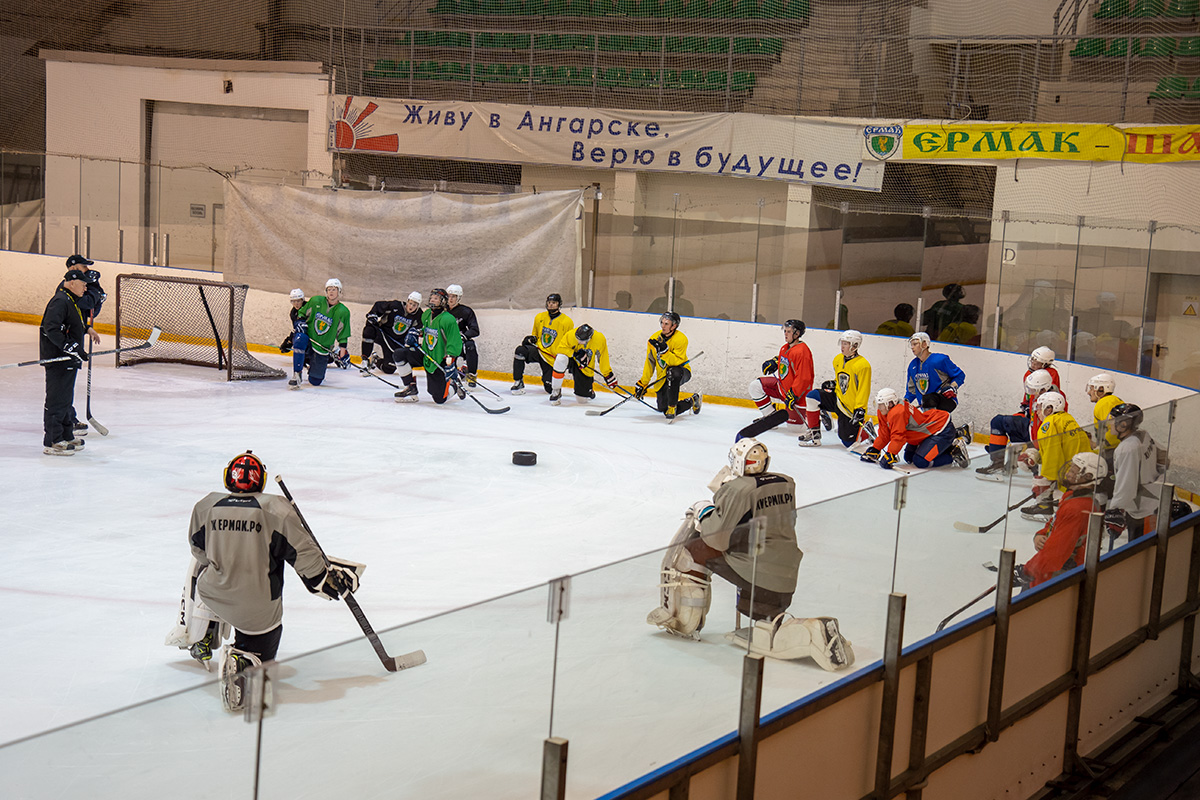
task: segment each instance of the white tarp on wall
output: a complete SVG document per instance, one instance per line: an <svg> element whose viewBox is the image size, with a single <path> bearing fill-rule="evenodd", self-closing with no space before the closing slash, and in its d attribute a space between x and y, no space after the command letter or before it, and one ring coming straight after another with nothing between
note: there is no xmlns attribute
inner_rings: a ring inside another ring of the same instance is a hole
<svg viewBox="0 0 1200 800"><path fill-rule="evenodd" d="M464 287L464 303L479 308L538 308L548 292L559 292L567 305L575 302L580 253L581 190L498 196L420 193L338 191L227 181L225 191L226 236L225 279L268 291L285 292L299 286L309 295L321 292L329 276L343 281L346 300L365 302L382 299L403 299L414 289L426 297L431 289L453 283Z"/></svg>

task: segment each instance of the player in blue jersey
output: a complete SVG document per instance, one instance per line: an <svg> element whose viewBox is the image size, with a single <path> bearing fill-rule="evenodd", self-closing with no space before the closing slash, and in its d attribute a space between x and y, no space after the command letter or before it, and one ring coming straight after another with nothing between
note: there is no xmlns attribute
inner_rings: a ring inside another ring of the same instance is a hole
<svg viewBox="0 0 1200 800"><path fill-rule="evenodd" d="M965 373L944 354L931 352L929 334L918 331L909 340L914 357L908 366L906 390L904 399L909 402L917 403L923 408L932 408L952 412L957 406L957 391L965 381Z"/></svg>

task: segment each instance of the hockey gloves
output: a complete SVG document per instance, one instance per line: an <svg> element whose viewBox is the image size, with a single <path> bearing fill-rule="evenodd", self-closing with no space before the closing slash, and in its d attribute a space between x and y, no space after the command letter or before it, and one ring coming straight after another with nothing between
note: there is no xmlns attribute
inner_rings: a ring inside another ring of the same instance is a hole
<svg viewBox="0 0 1200 800"><path fill-rule="evenodd" d="M943 397L956 404L957 404L957 393L955 387L948 387L939 392Z"/></svg>
<svg viewBox="0 0 1200 800"><path fill-rule="evenodd" d="M294 333L288 335L279 346L280 352L285 354L291 352L293 348L293 341Z"/></svg>
<svg viewBox="0 0 1200 800"><path fill-rule="evenodd" d="M794 408L800 408L800 402L792 390L789 389L786 394L784 400L786 405L789 409Z"/></svg>
<svg viewBox="0 0 1200 800"><path fill-rule="evenodd" d="M379 326L381 321L379 315L372 313L368 313L366 316L366 320L368 324L377 327Z"/></svg>
<svg viewBox="0 0 1200 800"><path fill-rule="evenodd" d="M618 386L618 382L615 377L614 373L610 372L604 375L604 380L608 387L615 390Z"/></svg>
<svg viewBox="0 0 1200 800"><path fill-rule="evenodd" d="M587 366L590 359L587 349L582 347L575 350L573 355L574 360L581 366Z"/></svg>
<svg viewBox="0 0 1200 800"><path fill-rule="evenodd" d="M649 339L650 343L658 354L661 355L667 351L668 345L666 341L660 337L656 336Z"/></svg>
<svg viewBox="0 0 1200 800"><path fill-rule="evenodd" d="M879 457L879 464L881 468L891 470L898 460L898 453L892 453L888 451L882 451Z"/></svg>
<svg viewBox="0 0 1200 800"><path fill-rule="evenodd" d="M343 348L339 353L333 356L334 364L341 369L348 369L351 364L349 353Z"/></svg>
<svg viewBox="0 0 1200 800"><path fill-rule="evenodd" d="M853 425L861 427L865 421L865 408L857 408L853 413L851 420Z"/></svg>
<svg viewBox="0 0 1200 800"><path fill-rule="evenodd" d="M356 572L336 564L330 564L321 583L317 586L317 592L329 599L333 600L340 599L348 593L352 593L358 590L359 580Z"/></svg>
<svg viewBox="0 0 1200 800"><path fill-rule="evenodd" d="M63 349L64 354L75 359L81 364L88 360L87 353L80 346L78 342L68 342Z"/></svg>
<svg viewBox="0 0 1200 800"><path fill-rule="evenodd" d="M860 461L871 463L878 462L880 455L880 450L874 447L869 447L860 457Z"/></svg>
<svg viewBox="0 0 1200 800"><path fill-rule="evenodd" d="M776 373L778 369L778 358L772 358L763 362L762 367L762 371L763 375L772 375Z"/></svg>
<svg viewBox="0 0 1200 800"><path fill-rule="evenodd" d="M1035 471L1041 459L1040 451L1033 447L1027 447L1018 457L1018 461L1025 467L1031 471Z"/></svg>
<svg viewBox="0 0 1200 800"><path fill-rule="evenodd" d="M1039 498L1044 493L1051 488L1052 484L1049 480L1037 475L1034 479L1031 488L1034 497Z"/></svg>
<svg viewBox="0 0 1200 800"><path fill-rule="evenodd" d="M527 335L522 341L522 346L528 346L537 347L537 341L535 337L531 335Z"/></svg>
<svg viewBox="0 0 1200 800"><path fill-rule="evenodd" d="M647 392L648 387L640 381L634 386L634 395L635 399L640 400L644 398Z"/></svg>
<svg viewBox="0 0 1200 800"><path fill-rule="evenodd" d="M1016 565L1013 572L1013 587L1023 589L1029 587L1033 581L1033 577L1026 570L1024 565Z"/></svg>
<svg viewBox="0 0 1200 800"><path fill-rule="evenodd" d="M1117 509L1110 509L1105 512L1104 519L1104 523L1109 534L1113 539L1117 538L1127 527L1126 515L1125 512Z"/></svg>

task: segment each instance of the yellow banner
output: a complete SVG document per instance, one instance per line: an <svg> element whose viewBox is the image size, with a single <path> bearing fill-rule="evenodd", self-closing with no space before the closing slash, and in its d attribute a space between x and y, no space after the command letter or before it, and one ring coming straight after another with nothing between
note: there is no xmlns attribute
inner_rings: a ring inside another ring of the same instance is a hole
<svg viewBox="0 0 1200 800"><path fill-rule="evenodd" d="M911 160L947 159L981 159L994 160L1024 158L1085 161L1124 161L1145 163L1185 162L1200 161L1200 126L1117 127L1108 125L1080 124L974 124L915 125L904 125L903 158Z"/></svg>

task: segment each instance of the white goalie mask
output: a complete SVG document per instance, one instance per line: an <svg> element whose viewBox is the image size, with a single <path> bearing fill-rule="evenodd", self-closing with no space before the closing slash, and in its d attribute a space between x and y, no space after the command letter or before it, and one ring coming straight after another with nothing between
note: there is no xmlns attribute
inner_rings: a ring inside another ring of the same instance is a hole
<svg viewBox="0 0 1200 800"><path fill-rule="evenodd" d="M730 471L736 476L753 475L765 472L769 465L769 454L766 447L756 439L748 438L738 442L730 449L728 454Z"/></svg>

